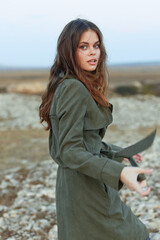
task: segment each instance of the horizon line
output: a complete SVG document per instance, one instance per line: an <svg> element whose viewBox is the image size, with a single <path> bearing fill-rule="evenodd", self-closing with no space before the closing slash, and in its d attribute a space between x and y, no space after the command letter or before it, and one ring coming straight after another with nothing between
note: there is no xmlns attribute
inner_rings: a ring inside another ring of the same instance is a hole
<svg viewBox="0 0 160 240"><path fill-rule="evenodd" d="M108 63L107 66L110 67L120 67L118 66L123 67L123 66L125 67L130 66L131 68L131 66L135 67L142 66L156 66L160 65L160 61L142 61L144 62L140 61L141 62L137 61L138 62L127 62L121 63L123 62L115 63ZM27 67L21 66L10 66L0 65L0 71L11 70L47 70L51 68L51 66L25 66Z"/></svg>

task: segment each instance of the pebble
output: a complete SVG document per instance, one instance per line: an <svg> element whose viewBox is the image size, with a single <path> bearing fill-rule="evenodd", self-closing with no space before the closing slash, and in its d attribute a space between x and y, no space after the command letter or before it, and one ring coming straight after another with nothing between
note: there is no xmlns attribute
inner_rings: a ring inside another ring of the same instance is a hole
<svg viewBox="0 0 160 240"><path fill-rule="evenodd" d="M110 101L113 105L113 114L114 118L113 123L117 128L124 129L135 129L145 127L155 127L160 126L160 97L158 97L147 95L137 95L134 97L127 97L129 98L123 97L115 97L110 100Z"/></svg>
<svg viewBox="0 0 160 240"><path fill-rule="evenodd" d="M136 129L140 127L145 127L160 126L160 98L155 96L149 95L135 95L137 96L125 97L113 97L109 100L113 105L113 112L114 120L112 124L116 126L121 129ZM7 93L5 94L0 94L0 110L1 108L0 117L0 130L2 131L10 129L20 129L35 128L42 129L43 127L39 122L38 110L41 103L41 96L31 95L30 96L23 94Z"/></svg>
<svg viewBox="0 0 160 240"><path fill-rule="evenodd" d="M21 168L9 169L0 172L0 240L57 240L56 210L55 197L55 189L57 165L51 160L45 160L43 162L31 165L26 167L27 175L23 178L19 177ZM160 153L159 149L160 143L160 136L158 132L153 146L142 154L143 158L141 165L142 167L154 169L152 176L147 176L149 186L151 186L151 192L149 196L141 198L136 192L132 192L124 186L120 192L120 196L125 203L130 206L135 215L141 219L146 225L150 232L151 240L160 240L160 183L160 169L159 165ZM152 96L135 96L133 97L112 97L111 102L114 106L114 119L113 124L118 129L123 130L128 130L125 137L121 136L120 139L115 138L113 142L119 146L119 141L123 146L130 142L131 138L136 138L138 129L141 128L160 126L160 98ZM41 128L38 117L38 107L40 103L40 96L30 96L11 93L9 94L0 94L0 130L20 129Z"/></svg>
<svg viewBox="0 0 160 240"><path fill-rule="evenodd" d="M8 94L0 94L0 110L1 108L0 117L0 130L3 131L10 129L12 130L15 129L24 129L22 130L29 128L39 128L39 129L43 128L41 124L39 123L38 110L40 103L40 96L37 96L33 95L29 96L24 94L6 93Z"/></svg>
<svg viewBox="0 0 160 240"><path fill-rule="evenodd" d="M0 189L2 193L2 197L4 191L9 193L11 185L15 187L15 191L17 194L14 201L10 206L0 205L0 212L2 216L0 218L0 235L4 236L3 235L6 230L8 230L8 234L12 235L5 239L15 238L16 240L21 239L29 239L29 238L37 240L38 239L52 239L52 240L56 239L55 235L56 233L55 228L53 228L56 223L56 216L55 193L55 187L56 173L52 179L53 174L52 173L57 171L57 166L52 160L48 160L33 167L23 181L16 182L16 186L14 181L10 183L10 185L7 184L8 179L15 179L17 173L11 170L7 170L8 174L4 170L4 178L2 182L2 189L0 183ZM42 184L36 184L35 180L35 176L38 176L41 175ZM4 184L7 188L3 189ZM30 184L30 188L28 188L28 184ZM34 238L31 237L35 234Z"/></svg>

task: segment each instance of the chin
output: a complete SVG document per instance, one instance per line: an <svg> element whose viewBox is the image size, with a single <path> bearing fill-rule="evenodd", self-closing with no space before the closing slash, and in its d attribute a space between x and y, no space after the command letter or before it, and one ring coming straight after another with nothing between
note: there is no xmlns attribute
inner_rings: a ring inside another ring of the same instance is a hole
<svg viewBox="0 0 160 240"><path fill-rule="evenodd" d="M89 69L84 69L85 71L94 72L96 70L97 66L96 67L88 68Z"/></svg>

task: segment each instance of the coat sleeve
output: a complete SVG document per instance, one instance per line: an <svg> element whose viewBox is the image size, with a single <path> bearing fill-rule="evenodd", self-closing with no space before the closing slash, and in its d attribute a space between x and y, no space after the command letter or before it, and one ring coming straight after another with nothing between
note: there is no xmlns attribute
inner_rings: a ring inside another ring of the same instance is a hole
<svg viewBox="0 0 160 240"><path fill-rule="evenodd" d="M105 154L112 159L121 163L123 161L123 157L119 157L115 159L114 158L112 155L112 153L114 153L118 151L122 150L122 148L118 146L113 144L109 144L105 142L102 141L102 146L101 151Z"/></svg>
<svg viewBox="0 0 160 240"><path fill-rule="evenodd" d="M57 100L56 111L59 121L59 141L60 157L65 166L69 168L73 169L81 173L101 181L115 189L118 190L121 184L119 179L121 172L124 167L125 166L120 163L112 160L106 157L99 157L94 155L86 150L83 141L83 132L84 120L87 108L89 93L83 84L77 80L69 81L67 80L63 83L58 95L56 96Z"/></svg>

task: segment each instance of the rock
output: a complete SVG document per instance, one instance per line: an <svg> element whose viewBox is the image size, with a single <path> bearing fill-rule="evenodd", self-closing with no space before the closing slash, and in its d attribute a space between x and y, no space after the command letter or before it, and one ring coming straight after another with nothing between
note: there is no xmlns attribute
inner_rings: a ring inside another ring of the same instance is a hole
<svg viewBox="0 0 160 240"><path fill-rule="evenodd" d="M7 93L7 87L3 86L5 87L1 86L0 89L0 93Z"/></svg>
<svg viewBox="0 0 160 240"><path fill-rule="evenodd" d="M55 199L55 191L56 175L57 165L52 161L45 161L35 165L31 168L28 168L28 173L21 182L21 178L17 178L17 174L21 172L19 169L15 170L7 170L7 175L4 170L4 181L1 183L6 186L6 189L1 188L1 184L0 184L1 189L5 190L6 194L10 191L10 187L12 182L11 179L19 179L20 182L16 181L17 189L16 188L17 196L11 206L0 205L0 211L1 215L0 220L0 235L7 236L13 239L19 240L23 239L48 240L57 240L56 210ZM152 240L160 238L159 228L160 224L160 205L159 196L152 191L148 197L142 198L136 193L131 191L124 186L120 192L122 198L132 209L136 216L140 218L145 223L153 237ZM150 178L150 184L152 189L159 187L158 183L159 181L159 171L155 171L154 178ZM145 162L146 158L145 156L143 160ZM159 149L159 145L157 145L157 149ZM7 184L9 180L10 184ZM155 187L155 181L157 184Z"/></svg>
<svg viewBox="0 0 160 240"><path fill-rule="evenodd" d="M156 96L159 96L160 98L160 83L154 83L156 84L150 83L143 85L142 89L141 90L141 94L152 94Z"/></svg>
<svg viewBox="0 0 160 240"><path fill-rule="evenodd" d="M53 228L56 223L56 217L55 194L55 188L56 174L57 166L51 161L46 161L42 163L35 166L31 170L29 167L29 173L25 177L23 181L19 178L19 182L16 183L17 187L16 190L17 194L15 199L10 206L1 205L0 206L0 211L1 215L0 220L0 235L7 235L7 231L10 233L11 237L17 240L26 239L36 239L34 240L43 239L48 239L49 232L50 232L50 239L54 240L53 235L53 231L50 231ZM10 170L6 176L4 171L4 179L2 183L1 181L0 187L5 185L5 190L6 194L10 192L10 184L8 184L8 180L15 179L17 176L17 172ZM39 176L41 176L41 184L36 184L39 180ZM54 237L56 234L54 229L54 231Z"/></svg>
<svg viewBox="0 0 160 240"><path fill-rule="evenodd" d="M7 229L7 226L5 225L4 218L2 217L0 217L0 223L1 231L3 231Z"/></svg>
<svg viewBox="0 0 160 240"><path fill-rule="evenodd" d="M125 98L117 97L113 98L109 101L113 104L113 118L114 116L113 123L118 128L122 129L122 128L126 130L129 129L136 129L146 127L151 127L160 126L160 120L159 122L160 116L160 98L151 96L145 96L139 95L135 97L132 97Z"/></svg>
<svg viewBox="0 0 160 240"><path fill-rule="evenodd" d="M39 96L30 96L22 94L23 95L21 95L13 93L7 94L9 93L5 94L0 94L0 110L1 108L0 115L0 130L5 131L3 130L12 129L18 129L37 128L41 129L43 128L42 124L40 124L38 112L39 106L41 102L41 97Z"/></svg>
<svg viewBox="0 0 160 240"><path fill-rule="evenodd" d="M57 240L57 225L53 225L55 226L49 231L49 236L48 234L49 240Z"/></svg>
<svg viewBox="0 0 160 240"><path fill-rule="evenodd" d="M0 176L0 239L20 240L24 239L31 240L57 240L56 210L55 197L55 189L57 165L51 160L31 165L25 165L28 167L20 168L21 167L1 171ZM151 186L151 194L147 197L140 197L136 192L132 192L124 186L120 192L120 196L125 203L130 206L136 216L140 218L148 227L152 240L160 240L160 186L159 182L160 176L159 165L160 153L159 149L160 143L160 136L159 132L160 120L160 98L151 96L144 96L138 95L134 97L113 97L110 101L114 107L113 115L114 119L112 126L108 130L105 136L104 140L123 147L135 142L145 136L157 125L158 131L154 143L150 149L142 153L143 159L141 166L145 168L154 168L153 175L147 177L148 185ZM40 127L38 116L38 107L41 101L41 96L29 96L21 94L9 93L11 94L0 94L0 131L19 129L35 129Z"/></svg>
<svg viewBox="0 0 160 240"><path fill-rule="evenodd" d="M149 94L160 97L160 83L148 83L148 85L145 81L145 84L139 81L134 81L131 83L125 83L125 85L121 84L113 87L112 91L120 95L125 96L137 95L138 94L147 95Z"/></svg>
<svg viewBox="0 0 160 240"><path fill-rule="evenodd" d="M158 97L146 95L145 96L141 95L137 95L134 97L113 97L109 100L113 105L113 120L112 127L113 125L121 129L135 129L147 127L158 126L160 125L160 98ZM41 96L34 96L22 95L11 93L13 94L0 94L0 110L1 108L0 117L0 130L15 129L27 129L31 128L42 129L43 127L41 123L40 125L38 111L41 100Z"/></svg>
<svg viewBox="0 0 160 240"><path fill-rule="evenodd" d="M140 92L139 87L136 86L138 85L132 85L126 86L128 85L123 86L124 85L120 86L116 86L118 87L114 88L114 92L124 96L136 95L137 94Z"/></svg>

